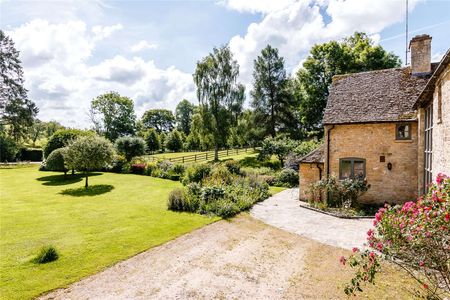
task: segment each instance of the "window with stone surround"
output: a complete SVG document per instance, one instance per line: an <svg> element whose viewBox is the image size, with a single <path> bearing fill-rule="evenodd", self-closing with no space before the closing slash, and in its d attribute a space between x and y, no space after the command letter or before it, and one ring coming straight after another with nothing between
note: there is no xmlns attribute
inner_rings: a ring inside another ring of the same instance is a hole
<svg viewBox="0 0 450 300"><path fill-rule="evenodd" d="M342 158L340 159L339 170L339 179L343 180L344 179L366 178L366 160L361 158Z"/></svg>
<svg viewBox="0 0 450 300"><path fill-rule="evenodd" d="M410 140L411 138L411 125L409 124L397 124L396 127L396 140Z"/></svg>

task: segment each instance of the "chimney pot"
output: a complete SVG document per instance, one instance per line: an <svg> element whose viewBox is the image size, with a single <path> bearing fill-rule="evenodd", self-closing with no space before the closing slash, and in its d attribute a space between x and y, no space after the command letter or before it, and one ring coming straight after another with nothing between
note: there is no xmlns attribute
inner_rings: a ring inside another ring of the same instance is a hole
<svg viewBox="0 0 450 300"><path fill-rule="evenodd" d="M421 34L423 35L418 35L412 38L409 45L410 50L411 54L411 71L413 75L423 75L431 73L431 43L432 37L426 34Z"/></svg>

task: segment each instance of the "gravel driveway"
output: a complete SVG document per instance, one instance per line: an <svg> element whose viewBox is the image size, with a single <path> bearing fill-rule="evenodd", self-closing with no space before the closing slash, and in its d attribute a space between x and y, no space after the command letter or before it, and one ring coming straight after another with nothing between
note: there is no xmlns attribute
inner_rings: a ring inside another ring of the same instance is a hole
<svg viewBox="0 0 450 300"><path fill-rule="evenodd" d="M301 207L298 198L298 189L287 189L262 202L255 205L251 211L252 216L268 224L299 235L333 246L349 249L353 247L362 247L366 240L366 233L372 226L373 220L369 219L344 219L331 216L317 212Z"/></svg>

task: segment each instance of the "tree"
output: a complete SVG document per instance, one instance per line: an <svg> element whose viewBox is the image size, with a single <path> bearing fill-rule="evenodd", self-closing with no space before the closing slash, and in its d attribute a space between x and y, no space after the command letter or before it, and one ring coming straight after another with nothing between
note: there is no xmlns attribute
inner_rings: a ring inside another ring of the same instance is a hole
<svg viewBox="0 0 450 300"><path fill-rule="evenodd" d="M15 160L18 150L19 150L17 145L13 138L10 137L4 133L0 131L0 162L10 162Z"/></svg>
<svg viewBox="0 0 450 300"><path fill-rule="evenodd" d="M66 147L69 143L69 142L75 139L80 136L92 135L95 134L91 131L85 131L74 129L61 129L63 130L59 130L52 135L49 139L43 150L44 156L45 157L47 158L50 154L50 153L56 149Z"/></svg>
<svg viewBox="0 0 450 300"><path fill-rule="evenodd" d="M44 123L45 131L45 136L46 138L50 138L55 132L62 129L66 129L64 126L59 123L55 121L50 121L48 122L42 122Z"/></svg>
<svg viewBox="0 0 450 300"><path fill-rule="evenodd" d="M60 148L51 152L45 162L45 169L51 171L64 172L64 176L66 176L68 170L67 165L65 161L65 157L67 150L67 148Z"/></svg>
<svg viewBox="0 0 450 300"><path fill-rule="evenodd" d="M128 135L132 135L135 133L136 119L133 101L127 97L122 96L116 92L108 92L110 93L103 94L92 100L91 105L91 114L93 123L95 128L102 133L110 140L114 141L119 137Z"/></svg>
<svg viewBox="0 0 450 300"><path fill-rule="evenodd" d="M83 171L85 175L85 188L88 188L88 178L89 172L101 169L111 162L114 156L114 148L110 141L102 137L95 135L90 135L88 136L81 136L71 142L67 148L65 159L66 159L66 163L69 168L74 168L79 171Z"/></svg>
<svg viewBox="0 0 450 300"><path fill-rule="evenodd" d="M212 135L215 155L213 159L218 160L218 150L221 145L226 145L230 126L232 123L232 115L233 107L240 99L235 95L239 95L240 86L236 81L239 71L239 66L236 60L233 59L232 54L228 46L213 49L213 52L198 62L194 75L194 81L197 86L197 94L200 104L200 112L202 116L205 132Z"/></svg>
<svg viewBox="0 0 450 300"><path fill-rule="evenodd" d="M212 148L214 144L213 143L213 139L212 134L206 131L203 122L202 116L199 112L193 115L191 126L191 130L190 134L186 137L186 144L185 148L192 150L208 150Z"/></svg>
<svg viewBox="0 0 450 300"><path fill-rule="evenodd" d="M146 129L153 128L159 133L166 132L170 132L174 127L175 122L175 118L172 111L164 109L152 109L147 111L143 114L142 121L143 125Z"/></svg>
<svg viewBox="0 0 450 300"><path fill-rule="evenodd" d="M132 157L144 155L146 150L146 146L145 142L142 138L136 137L121 137L116 140L115 145L117 152L125 157L127 161L131 161Z"/></svg>
<svg viewBox="0 0 450 300"><path fill-rule="evenodd" d="M280 162L282 166L284 166L284 162L289 153L291 153L298 144L298 142L292 140L284 137L275 139L270 136L263 141L261 150L259 154L259 159L264 159L269 158L273 155L276 155Z"/></svg>
<svg viewBox="0 0 450 300"><path fill-rule="evenodd" d="M149 151L156 151L160 149L161 145L159 137L155 129L151 128L146 132L145 136L145 140L148 152Z"/></svg>
<svg viewBox="0 0 450 300"><path fill-rule="evenodd" d="M38 114L38 109L34 103L28 99L27 92L24 86L23 72L19 58L19 53L14 47L13 41L0 29L0 121L2 126L7 126L10 134L17 142L26 135L27 129L33 124L34 118Z"/></svg>
<svg viewBox="0 0 450 300"><path fill-rule="evenodd" d="M46 124L38 119L36 119L34 123L29 129L29 136L32 142L33 146L34 148L36 144L36 142L45 132L46 128Z"/></svg>
<svg viewBox="0 0 450 300"><path fill-rule="evenodd" d="M354 35L339 42L333 41L313 46L301 69L297 73L292 86L292 92L299 103L298 117L300 122L300 130L305 135L307 132L316 131L320 136L323 132L322 123L323 112L326 105L327 99L332 81L334 75L374 70L397 67L401 65L400 59L395 55L386 51L380 45L374 46L372 41L366 34L356 32Z"/></svg>
<svg viewBox="0 0 450 300"><path fill-rule="evenodd" d="M289 123L293 117L292 112L294 109L293 97L289 94L287 89L288 85L288 81L284 64L284 59L278 55L278 49L273 48L269 45L261 51L261 55L254 61L253 84L253 90L251 91L252 101L252 106L255 111L257 125L266 127L266 133L274 137L278 131L284 128L288 128Z"/></svg>
<svg viewBox="0 0 450 300"><path fill-rule="evenodd" d="M183 99L177 106L175 112L175 116L178 127L179 130L183 132L187 135L189 136L192 119L192 117L195 111L196 107L191 103L187 100Z"/></svg>
<svg viewBox="0 0 450 300"><path fill-rule="evenodd" d="M183 146L183 142L182 137L179 131L177 130L172 130L174 131L170 132L167 138L167 141L166 146L168 150L175 152L182 150Z"/></svg>

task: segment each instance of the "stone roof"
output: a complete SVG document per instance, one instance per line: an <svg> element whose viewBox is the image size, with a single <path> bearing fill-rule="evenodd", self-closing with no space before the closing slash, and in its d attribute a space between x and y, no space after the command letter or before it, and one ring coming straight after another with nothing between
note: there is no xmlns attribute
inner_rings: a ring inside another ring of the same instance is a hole
<svg viewBox="0 0 450 300"><path fill-rule="evenodd" d="M324 163L324 145L322 144L317 148L300 159L300 163Z"/></svg>
<svg viewBox="0 0 450 300"><path fill-rule="evenodd" d="M334 76L332 85L324 114L323 123L328 124L362 123L373 122L411 121L416 119L415 111L413 107L417 98L425 87L429 76L412 76L409 67L403 67L350 74ZM436 68L436 64L432 64L432 69Z"/></svg>

